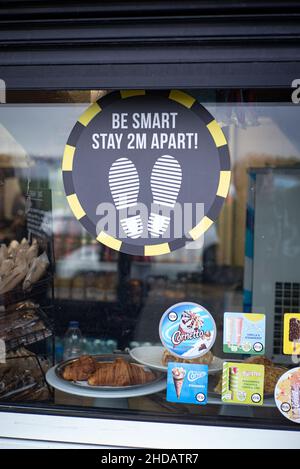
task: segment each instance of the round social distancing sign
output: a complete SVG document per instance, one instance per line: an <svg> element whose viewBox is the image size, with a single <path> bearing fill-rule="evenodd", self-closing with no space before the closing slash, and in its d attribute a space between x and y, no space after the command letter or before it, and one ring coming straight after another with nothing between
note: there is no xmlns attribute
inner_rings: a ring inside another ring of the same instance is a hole
<svg viewBox="0 0 300 469"><path fill-rule="evenodd" d="M75 216L94 238L113 249L135 255L154 255L165 254L184 246L188 242L198 239L216 220L229 190L230 182L230 160L227 142L222 130L211 114L190 95L178 90L156 91L128 90L110 93L89 107L79 119L72 130L65 148L62 166L64 186L68 202Z"/></svg>
<svg viewBox="0 0 300 469"><path fill-rule="evenodd" d="M162 343L167 350L172 354L185 359L191 359L203 356L210 350L214 343L216 338L216 327L215 322L211 314L201 305L191 302L183 302L174 305L167 310L162 317L159 326L159 332Z"/></svg>

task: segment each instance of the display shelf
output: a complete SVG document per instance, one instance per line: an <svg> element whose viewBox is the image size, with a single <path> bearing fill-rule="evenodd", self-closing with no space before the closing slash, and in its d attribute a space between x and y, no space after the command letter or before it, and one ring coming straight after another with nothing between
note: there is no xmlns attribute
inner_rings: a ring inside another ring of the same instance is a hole
<svg viewBox="0 0 300 469"><path fill-rule="evenodd" d="M49 397L53 397L53 391L46 379L46 373L42 365L40 357L37 355L29 352L28 354L12 356L7 358L5 366L11 361L25 360L32 359L36 362L36 367L39 371L40 378L33 381L31 377L31 382L27 382L22 379L17 383L16 387L7 391L7 386L5 390L7 392L0 393L0 400L2 400L18 398L19 395L23 395L31 392L41 392L44 387L46 387L49 393Z"/></svg>
<svg viewBox="0 0 300 469"><path fill-rule="evenodd" d="M53 277L49 272L44 277L33 285L31 291L24 291L22 287L22 283L17 286L12 290L0 295L0 306L8 306L19 302L41 298L43 298L47 291L50 284L51 284Z"/></svg>
<svg viewBox="0 0 300 469"><path fill-rule="evenodd" d="M44 327L36 331L30 331L24 334L20 334L20 336L7 340L5 340L6 351L11 351L23 346L28 346L46 339L53 335L53 324L45 312L40 308L36 309L38 310L34 310L39 318L38 320L43 322ZM21 314L26 312L26 310L19 311ZM28 328L31 326L29 324Z"/></svg>
<svg viewBox="0 0 300 469"><path fill-rule="evenodd" d="M221 397L218 397L209 393L208 394L207 404L212 404L229 407L230 408L239 408L243 407L252 408L257 407L259 406L239 405L240 404L224 403L221 399ZM259 407L272 407L270 408L276 407L275 401L273 396L272 396L264 398L263 404Z"/></svg>

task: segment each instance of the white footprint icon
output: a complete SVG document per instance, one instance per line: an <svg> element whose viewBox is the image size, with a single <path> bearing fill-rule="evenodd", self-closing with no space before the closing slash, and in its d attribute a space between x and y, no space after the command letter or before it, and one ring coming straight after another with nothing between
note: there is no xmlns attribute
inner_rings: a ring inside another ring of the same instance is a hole
<svg viewBox="0 0 300 469"><path fill-rule="evenodd" d="M179 162L173 157L169 155L163 155L157 159L153 167L151 175L151 188L153 196L153 203L159 205L174 208L181 187L182 179L182 171ZM170 217L152 211L149 217L148 224L148 230L153 237L160 237L167 229L170 222Z"/></svg>
<svg viewBox="0 0 300 469"><path fill-rule="evenodd" d="M140 184L138 173L134 163L126 157L123 157L116 160L111 166L109 173L109 185L114 203L117 209L118 210L125 209L136 206L139 192ZM140 215L137 215L125 218L120 220L121 226L128 237L135 239L140 237L143 231L142 221Z"/></svg>

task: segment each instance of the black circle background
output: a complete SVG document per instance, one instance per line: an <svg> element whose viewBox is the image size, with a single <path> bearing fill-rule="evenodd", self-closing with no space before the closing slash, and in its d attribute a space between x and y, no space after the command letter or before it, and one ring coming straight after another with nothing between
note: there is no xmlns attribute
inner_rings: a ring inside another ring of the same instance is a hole
<svg viewBox="0 0 300 469"><path fill-rule="evenodd" d="M206 397L204 393L200 392L198 393L197 393L195 397L198 403L199 402L204 402ZM203 399L201 400L198 399L198 396L201 395L203 396Z"/></svg>
<svg viewBox="0 0 300 469"><path fill-rule="evenodd" d="M251 399L253 401L251 402L258 403L260 402L262 398L259 393L255 393L251 395ZM259 396L259 400L258 401L253 399L253 395L255 394Z"/></svg>
<svg viewBox="0 0 300 469"><path fill-rule="evenodd" d="M86 127L79 124L73 128L67 144L76 146L70 183L70 177L64 177L65 187L72 186L72 190L77 196L86 214L82 222L93 236L97 236L96 226L100 216L95 214L99 203L108 202L113 204L108 182L108 173L111 165L116 159L124 156L132 160L136 166L140 177L140 191L138 201L146 204L149 210L153 199L150 186L151 170L157 158L165 153L176 157L182 166L183 180L177 201L182 204L187 203L192 204L192 217L190 229L199 223L200 219L211 210L216 214L219 210L224 199L216 196L217 189L221 170L229 170L229 157L227 145L223 147L224 159L220 158L220 152L206 126L213 118L202 106L197 103L190 109L175 101L168 98L169 92L152 92L147 91L145 96L135 96L121 100L119 92L112 93L98 101L102 111L93 118ZM198 132L199 149L186 150L127 150L125 143L127 143L126 136L131 132L146 132L149 142L154 132L161 132L172 133L174 129L132 129L130 115L134 112L178 112L175 132ZM184 245L187 237L174 241L175 234L171 228L170 238L125 239L121 247L121 251L133 253L136 248L139 254L144 245L172 242L172 250ZM120 150L92 150L92 133L111 133L112 131L123 132L122 146ZM130 127L126 130L111 130L111 112L126 112L129 116L128 121ZM204 212L200 218L195 209L197 203L204 203ZM109 233L114 237L118 238L118 233ZM221 200L216 206L216 198ZM173 226L173 216L169 227ZM129 250L124 249L125 245L129 246ZM148 220L142 220L146 226Z"/></svg>
<svg viewBox="0 0 300 469"><path fill-rule="evenodd" d="M255 352L262 352L264 348L262 343L258 342L256 342L255 344L254 342L253 349ZM260 350L256 350L256 347L255 349L256 344L259 344L261 346Z"/></svg>

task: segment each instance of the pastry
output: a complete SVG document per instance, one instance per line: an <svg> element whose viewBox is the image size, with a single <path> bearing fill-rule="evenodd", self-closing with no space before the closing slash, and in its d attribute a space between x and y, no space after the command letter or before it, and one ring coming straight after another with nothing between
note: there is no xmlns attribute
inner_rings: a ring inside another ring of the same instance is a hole
<svg viewBox="0 0 300 469"><path fill-rule="evenodd" d="M88 379L91 374L95 372L96 368L96 364L95 360L91 357L87 355L83 355L78 359L71 364L67 365L63 371L63 379L70 381L83 381Z"/></svg>
<svg viewBox="0 0 300 469"><path fill-rule="evenodd" d="M155 376L150 370L146 370L143 366L129 362L122 358L117 358L112 362L97 362L90 356L82 356L71 364L66 366L63 372L63 378L69 381L83 381L87 380L89 385L94 386L114 386L118 387L135 385L140 384L144 384L153 380Z"/></svg>
<svg viewBox="0 0 300 469"><path fill-rule="evenodd" d="M264 356L253 356L246 359L245 358L245 363L260 364L260 365L269 366L274 366L273 362L271 360Z"/></svg>
<svg viewBox="0 0 300 469"><path fill-rule="evenodd" d="M49 260L47 254L44 252L43 254L33 260L23 283L23 289L26 290L30 290L32 287L34 283L35 283L42 278L47 269L49 265Z"/></svg>
<svg viewBox="0 0 300 469"><path fill-rule="evenodd" d="M5 244L0 244L0 294L3 295L13 290L23 282L23 289L27 291L31 289L34 283L38 282L44 275L49 265L49 260L47 255L45 252L38 257L39 246L35 238L30 246L25 237L20 243L15 240L11 241L8 248Z"/></svg>
<svg viewBox="0 0 300 469"><path fill-rule="evenodd" d="M7 352L6 363L0 363L0 393L1 399L18 400L25 398L25 391L26 393L26 400L31 399L33 390L43 389L45 390L46 386L44 376L50 365L49 362L40 356L38 358L33 352L29 352L26 348L22 347L14 351ZM47 392L47 397L45 393L43 398L49 398L49 392ZM37 357L39 361L38 365Z"/></svg>
<svg viewBox="0 0 300 469"><path fill-rule="evenodd" d="M144 384L148 382L150 382L154 380L154 375L150 370L148 371L143 368L143 366L136 364L130 364L130 368L131 382L132 385Z"/></svg>
<svg viewBox="0 0 300 469"><path fill-rule="evenodd" d="M98 363L96 371L89 377L88 382L91 386L119 386L117 387L143 384L152 381L154 378L154 374L150 371L148 371L139 365L128 362L122 358L117 358L113 363Z"/></svg>
<svg viewBox="0 0 300 469"><path fill-rule="evenodd" d="M99 363L96 370L94 374L92 374L88 380L88 383L93 386L128 386L131 384L130 367L128 362L118 357L113 363Z"/></svg>
<svg viewBox="0 0 300 469"><path fill-rule="evenodd" d="M210 365L214 357L212 353L209 351L205 354L200 357L199 357L192 359L186 359L172 355L168 350L164 350L163 356L162 359L162 364L167 367L168 362L178 362L182 363L199 364L205 364Z"/></svg>
<svg viewBox="0 0 300 469"><path fill-rule="evenodd" d="M37 257L38 253L38 246L37 244L33 244L27 249L26 254L26 256L28 264L31 265L32 261Z"/></svg>

